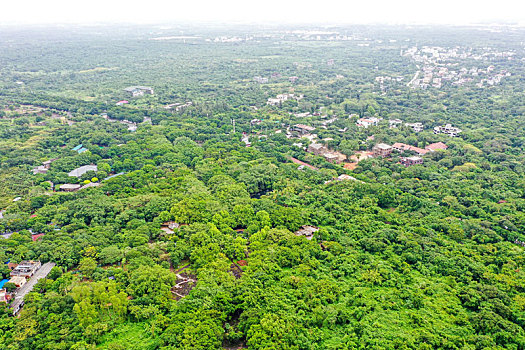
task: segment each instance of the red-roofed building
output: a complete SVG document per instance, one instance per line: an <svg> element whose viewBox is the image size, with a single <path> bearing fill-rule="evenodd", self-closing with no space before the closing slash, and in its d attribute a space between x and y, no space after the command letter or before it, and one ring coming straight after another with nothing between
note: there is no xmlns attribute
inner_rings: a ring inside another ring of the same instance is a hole
<svg viewBox="0 0 525 350"><path fill-rule="evenodd" d="M436 142L438 143L433 143L426 146L425 149L429 150L430 151L441 150L445 150L449 147L447 145L442 142Z"/></svg>
<svg viewBox="0 0 525 350"><path fill-rule="evenodd" d="M39 233L41 234L36 234L32 235L32 240L35 241L36 241L41 237L45 235L44 233Z"/></svg>
<svg viewBox="0 0 525 350"><path fill-rule="evenodd" d="M392 147L398 151L401 152L407 151L414 152L420 155L424 155L429 152L431 151L429 150L428 150L413 146L402 143L394 143Z"/></svg>

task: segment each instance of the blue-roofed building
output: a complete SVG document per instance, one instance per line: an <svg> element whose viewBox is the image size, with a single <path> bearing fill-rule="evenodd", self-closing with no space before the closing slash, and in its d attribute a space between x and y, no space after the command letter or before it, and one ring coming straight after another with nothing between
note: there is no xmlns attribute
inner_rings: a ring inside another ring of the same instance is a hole
<svg viewBox="0 0 525 350"><path fill-rule="evenodd" d="M76 151L80 150L83 146L84 145L80 144L76 146L71 150Z"/></svg>
<svg viewBox="0 0 525 350"><path fill-rule="evenodd" d="M87 148L83 147L81 148L77 151L79 154L80 154L88 150Z"/></svg>

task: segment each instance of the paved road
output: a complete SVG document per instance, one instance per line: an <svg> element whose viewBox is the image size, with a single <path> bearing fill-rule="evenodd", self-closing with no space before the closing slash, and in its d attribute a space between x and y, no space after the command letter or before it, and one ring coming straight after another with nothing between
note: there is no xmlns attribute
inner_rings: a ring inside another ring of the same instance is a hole
<svg viewBox="0 0 525 350"><path fill-rule="evenodd" d="M13 310L13 314L16 315L20 310L23 305L23 300L26 295L31 292L34 286L38 281L40 279L45 278L56 264L51 262L49 262L41 266L41 267L26 284L17 291L15 298L11 306Z"/></svg>

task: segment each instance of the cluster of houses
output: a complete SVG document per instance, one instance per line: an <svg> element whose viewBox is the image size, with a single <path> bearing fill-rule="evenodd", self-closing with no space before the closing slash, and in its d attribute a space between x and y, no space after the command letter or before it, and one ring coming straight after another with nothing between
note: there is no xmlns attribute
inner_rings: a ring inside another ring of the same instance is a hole
<svg viewBox="0 0 525 350"><path fill-rule="evenodd" d="M414 123L406 123L399 119L393 119L388 121L390 128L396 128L402 125L411 128L415 132L419 132L423 131L424 127L422 123L418 122ZM378 126L383 119L375 117L370 117L368 118L359 118L356 122L356 126L367 128L371 126Z"/></svg>
<svg viewBox="0 0 525 350"><path fill-rule="evenodd" d="M55 265L55 263L49 262L43 265L38 261L23 261L19 264L7 263L10 270L10 279L1 281L0 298L0 302L10 303L9 307L12 309L12 314L16 316L24 304L24 298L33 288L40 279L47 277L47 276ZM11 283L15 285L16 289L13 291L8 291L7 288L3 288L6 283Z"/></svg>
<svg viewBox="0 0 525 350"><path fill-rule="evenodd" d="M91 187L96 187L100 185L100 183L95 183L91 182L85 185L75 184L63 184L58 187L60 191L68 192L72 192L80 190ZM86 173L90 171L97 172L98 170L97 165L90 164L92 165L88 165L82 166L73 170L68 173L68 176L80 178Z"/></svg>
<svg viewBox="0 0 525 350"><path fill-rule="evenodd" d="M11 270L10 275L10 279L2 281L3 282L2 287L7 283L12 283L18 288L22 288L27 282L36 272L41 266L40 261L23 261L19 263L21 264L8 263L8 268ZM0 302L7 302L12 299L16 292L9 292L3 287L0 291Z"/></svg>
<svg viewBox="0 0 525 350"><path fill-rule="evenodd" d="M396 128L402 125L410 128L417 133L423 131L424 127L422 123L418 122L412 123L406 123L399 119L392 119L388 121L389 123L389 128ZM457 137L462 131L462 130L449 124L444 124L446 125L434 127L434 134L445 134L451 137ZM372 117L367 118L359 118L356 122L356 126L367 128L371 126L378 126L382 118Z"/></svg>
<svg viewBox="0 0 525 350"><path fill-rule="evenodd" d="M408 166L422 164L423 160L422 156L430 152L433 152L439 150L445 150L449 147L447 145L441 142L438 142L427 145L424 149L402 143L394 143L392 146L384 143L380 143L375 145L372 149L372 157L379 158L385 158L389 157L394 150L401 153L408 152L412 152L418 154L418 156L402 157L400 161L402 165Z"/></svg>
<svg viewBox="0 0 525 350"><path fill-rule="evenodd" d="M520 245L523 247L525 247L525 242L521 241L517 239L514 241L515 244Z"/></svg>
<svg viewBox="0 0 525 350"><path fill-rule="evenodd" d="M268 98L267 103L267 105L275 106L279 106L280 105L284 102L290 100L296 100L298 101L304 98L304 95L284 94L280 94L275 97L277 98Z"/></svg>
<svg viewBox="0 0 525 350"><path fill-rule="evenodd" d="M417 133L423 131L424 127L422 123L418 122L412 123L404 123L402 120L398 119L391 119L393 120L389 120L389 128L394 129L392 128L397 128L398 126L403 125L410 128L415 132Z"/></svg>
<svg viewBox="0 0 525 350"><path fill-rule="evenodd" d="M325 145L318 143L312 143L308 146L307 151L313 154L321 156L325 158L328 162L339 164L343 162L347 159L346 155L343 154L339 152L329 150Z"/></svg>
<svg viewBox="0 0 525 350"><path fill-rule="evenodd" d="M86 173L90 171L97 172L98 170L96 165L91 164L79 167L69 172L67 176L80 178ZM83 189L91 187L95 187L100 185L100 183L90 183L85 185L75 184L63 184L58 187L58 190L68 192L72 192ZM57 159L53 159L45 162L44 161L42 166L39 166L33 169L33 174L46 174L49 169L52 162ZM79 145L80 147L83 145Z"/></svg>
<svg viewBox="0 0 525 350"><path fill-rule="evenodd" d="M420 49L413 47L408 49L401 54L410 58L421 66L407 86L414 88L420 88L425 89L429 87L441 88L444 82L449 82L455 86L460 86L470 82L478 81L475 85L481 88L485 85L492 86L500 83L503 77L507 77L511 75L509 71L503 70L496 73L494 65L489 65L486 69L475 67L463 67L454 69L453 67L457 67L459 62L469 59L478 62L484 60L489 60L505 58L511 60L516 53L510 51L504 52L492 51L489 49L484 53L475 53L471 50L456 47L452 48L434 47L429 47L425 46Z"/></svg>

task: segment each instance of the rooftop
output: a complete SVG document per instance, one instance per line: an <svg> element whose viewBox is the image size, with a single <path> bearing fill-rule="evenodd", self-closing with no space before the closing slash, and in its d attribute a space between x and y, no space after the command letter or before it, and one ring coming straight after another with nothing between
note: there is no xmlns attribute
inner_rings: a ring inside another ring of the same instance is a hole
<svg viewBox="0 0 525 350"><path fill-rule="evenodd" d="M392 146L382 143L378 143L380 144L377 144L373 147L385 150L391 149L392 147Z"/></svg>
<svg viewBox="0 0 525 350"><path fill-rule="evenodd" d="M95 171L95 173L98 169L96 165L85 165L71 171L68 175L68 176L75 177L80 177L84 174L89 171Z"/></svg>

